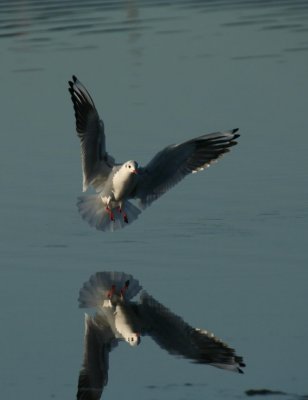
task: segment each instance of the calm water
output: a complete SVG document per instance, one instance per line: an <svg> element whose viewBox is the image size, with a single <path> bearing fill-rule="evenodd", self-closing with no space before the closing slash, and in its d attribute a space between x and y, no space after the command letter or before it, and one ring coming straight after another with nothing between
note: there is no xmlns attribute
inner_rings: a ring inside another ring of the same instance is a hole
<svg viewBox="0 0 308 400"><path fill-rule="evenodd" d="M178 1L176 6L168 1L8 1L0 1L1 113L1 247L0 294L1 392L4 399L69 399L75 397L78 373L82 358L83 312L77 308L78 289L93 272L101 270L122 270L133 274L151 294L195 326L209 329L237 349L247 362L246 375L237 375L170 357L146 337L136 350L123 344L111 354L109 384L104 394L105 399L127 396L146 399L243 399L245 390L253 388L279 389L289 393L307 394L308 323L307 318L307 196L308 144L307 125L308 61L308 3L304 1ZM67 90L67 81L73 73L89 88L105 122L109 151L119 160L135 159L144 164L165 145L216 130L239 127L242 135L238 146L220 162L205 172L188 178L153 205L132 226L114 234L98 233L80 219L75 206L76 197L81 191L81 173L78 141L75 136L72 107Z"/></svg>

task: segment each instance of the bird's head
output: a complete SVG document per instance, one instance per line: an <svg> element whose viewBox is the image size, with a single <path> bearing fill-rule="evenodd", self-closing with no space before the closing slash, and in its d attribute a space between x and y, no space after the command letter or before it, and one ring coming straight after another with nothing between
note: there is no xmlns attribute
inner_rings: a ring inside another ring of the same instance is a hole
<svg viewBox="0 0 308 400"><path fill-rule="evenodd" d="M132 346L136 346L140 344L140 334L138 333L132 333L124 339Z"/></svg>
<svg viewBox="0 0 308 400"><path fill-rule="evenodd" d="M127 161L124 165L124 167L128 172L132 174L136 174L137 176L138 172L138 163L136 161L132 161L131 159L131 161Z"/></svg>

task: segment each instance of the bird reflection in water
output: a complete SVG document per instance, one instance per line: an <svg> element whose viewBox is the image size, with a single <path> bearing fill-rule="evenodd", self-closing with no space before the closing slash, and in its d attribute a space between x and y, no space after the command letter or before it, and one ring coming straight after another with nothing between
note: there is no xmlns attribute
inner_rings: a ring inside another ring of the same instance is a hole
<svg viewBox="0 0 308 400"><path fill-rule="evenodd" d="M125 341L132 346L139 346L142 336L148 335L161 347L173 355L178 355L200 364L207 364L231 371L242 373L242 369L245 365L241 356L236 355L235 351L212 334L205 330L193 328L180 317L174 314L142 289L138 281L130 275L120 272L97 272L81 288L79 296L79 308L96 308L97 312L93 317L85 313L84 361L79 375L77 399L90 400L100 399L103 389L107 385L108 375L109 353L118 345L119 341ZM139 300L133 302L132 299L139 293Z"/></svg>

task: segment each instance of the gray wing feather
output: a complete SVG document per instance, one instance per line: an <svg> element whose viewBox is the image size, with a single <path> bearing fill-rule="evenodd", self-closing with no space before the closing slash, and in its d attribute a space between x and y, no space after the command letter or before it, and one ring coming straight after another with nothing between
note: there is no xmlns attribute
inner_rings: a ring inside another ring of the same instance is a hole
<svg viewBox="0 0 308 400"><path fill-rule="evenodd" d="M158 345L172 354L187 358L197 363L208 364L233 371L242 372L240 368L245 366L242 357L236 355L234 350L207 331L193 328L180 317L174 314L169 310L145 292L143 292L140 299L139 314L144 323L144 330L143 334L149 334Z"/></svg>
<svg viewBox="0 0 308 400"><path fill-rule="evenodd" d="M108 380L109 358L109 352L117 345L117 341L114 336L109 326L102 316L96 315L94 318L86 314L85 319L84 359L83 364L79 374L77 396L77 400L99 400L101 396L103 389L107 384Z"/></svg>
<svg viewBox="0 0 308 400"><path fill-rule="evenodd" d="M69 89L75 113L76 127L77 134L80 140L81 146L81 151L83 175L83 190L85 191L99 173L102 179L108 175L115 161L108 155L106 151L104 127L103 121L100 118L93 101L89 93L79 80L74 75L71 82L69 80Z"/></svg>
<svg viewBox="0 0 308 400"><path fill-rule="evenodd" d="M191 173L200 171L206 168L224 154L230 150L228 149L238 143L234 140L240 135L235 133L239 130L235 129L230 131L213 133L201 136L177 145L172 145L167 147L161 151L149 162L145 168L140 171L140 178L133 196L140 199L141 206L146 207L166 192L180 181L187 175Z"/></svg>

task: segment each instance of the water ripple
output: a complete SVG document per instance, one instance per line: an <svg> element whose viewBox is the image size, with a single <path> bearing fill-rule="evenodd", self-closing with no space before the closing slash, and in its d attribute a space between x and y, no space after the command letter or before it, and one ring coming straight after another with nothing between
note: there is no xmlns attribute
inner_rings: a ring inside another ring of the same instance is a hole
<svg viewBox="0 0 308 400"><path fill-rule="evenodd" d="M180 0L176 2L161 0L145 0L141 3L133 0L121 1L113 0L97 1L68 0L64 1L54 0L47 2L40 0L33 0L26 3L15 0L10 1L1 1L0 6L1 15L0 20L0 39L16 38L26 35L33 35L37 37L42 33L75 32L79 34L107 34L133 31L137 29L136 24L139 30L151 29L151 19L143 18L140 14L141 10L150 7L156 7L174 9L199 9L207 12L228 9L241 9L249 11L253 8L261 8L269 11L259 16L247 16L244 20L241 15L238 21L227 22L222 26L229 27L251 26L261 24L263 30L283 30L290 29L300 31L307 29L308 11L308 2L300 0L295 1L287 0L253 0L249 1L239 0L219 0L215 1L207 0ZM120 11L126 14L125 24L131 23L131 27L119 26L119 21L112 19L109 11ZM300 16L303 23L287 23L276 18L289 18L293 16ZM168 34L178 33L180 29L169 27L160 29L159 33ZM168 22L171 18L156 18L161 23Z"/></svg>

